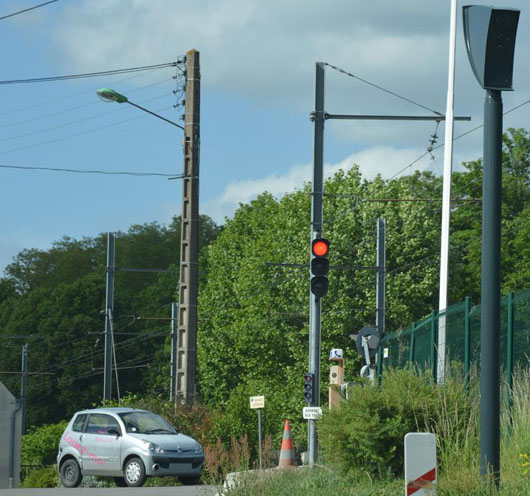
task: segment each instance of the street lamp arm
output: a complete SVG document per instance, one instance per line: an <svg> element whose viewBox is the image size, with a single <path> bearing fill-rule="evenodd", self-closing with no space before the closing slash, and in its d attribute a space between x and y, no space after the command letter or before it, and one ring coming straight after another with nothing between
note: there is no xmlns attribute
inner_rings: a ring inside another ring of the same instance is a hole
<svg viewBox="0 0 530 496"><path fill-rule="evenodd" d="M171 124L181 129L181 130L185 131L185 128L182 126L157 114L143 107L128 100L127 100L126 104L127 103L144 111L154 116Z"/></svg>

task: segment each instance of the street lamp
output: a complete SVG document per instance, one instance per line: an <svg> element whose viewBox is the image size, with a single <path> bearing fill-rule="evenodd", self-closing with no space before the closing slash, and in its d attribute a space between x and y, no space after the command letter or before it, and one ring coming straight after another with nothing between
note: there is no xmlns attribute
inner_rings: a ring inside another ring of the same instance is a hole
<svg viewBox="0 0 530 496"><path fill-rule="evenodd" d="M99 98L104 101L108 102L127 103L148 113L185 131L184 127L153 112L143 107L128 100L128 98L112 89L104 87L97 90L96 92Z"/></svg>

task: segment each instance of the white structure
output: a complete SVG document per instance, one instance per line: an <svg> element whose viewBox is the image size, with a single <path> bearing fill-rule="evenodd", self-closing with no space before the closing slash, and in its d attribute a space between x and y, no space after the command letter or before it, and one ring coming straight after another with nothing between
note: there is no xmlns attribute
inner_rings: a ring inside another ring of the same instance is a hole
<svg viewBox="0 0 530 496"><path fill-rule="evenodd" d="M0 382L0 489L15 488L19 487L20 465L21 432L22 416L22 403L11 394L4 384Z"/></svg>

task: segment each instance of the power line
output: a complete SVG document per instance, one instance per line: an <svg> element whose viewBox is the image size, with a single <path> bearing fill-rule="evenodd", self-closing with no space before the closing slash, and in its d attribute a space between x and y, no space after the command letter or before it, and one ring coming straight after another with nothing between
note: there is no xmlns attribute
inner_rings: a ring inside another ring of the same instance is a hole
<svg viewBox="0 0 530 496"><path fill-rule="evenodd" d="M101 105L100 101L95 100L91 102L67 108L62 110L23 120L0 125L0 129L8 127L10 128L19 125L44 119L49 117L53 117L79 109L96 105ZM171 80L173 78L166 78L129 91L127 92L130 93L154 86ZM0 115L5 115L11 113L49 104L65 100L62 97L61 99L53 100L49 102L5 113ZM83 92L72 95L73 96L77 96L88 93L94 93L96 90L91 89ZM127 107L119 107L111 112L118 112ZM147 101L142 102L146 103Z"/></svg>
<svg viewBox="0 0 530 496"><path fill-rule="evenodd" d="M17 12L1 17L0 16L0 20L6 19L20 14L23 13L36 9L55 2L60 1L58 0L50 0L46 2Z"/></svg>
<svg viewBox="0 0 530 496"><path fill-rule="evenodd" d="M5 138L0 139L0 142L3 142L44 133L50 131L54 130L59 129L90 120L96 119L109 114L113 114L113 113L122 111L127 107L119 107L112 110L104 112L87 117L79 119L73 121L69 121L58 125L14 136L10 136ZM142 102L141 103L149 102L166 97L172 93L164 93L164 94L149 99ZM0 126L0 128L4 127L8 127L12 126L8 124L3 126ZM93 103L82 105L84 106L93 105ZM58 113L63 113L69 111L67 110ZM31 120L37 120L37 118Z"/></svg>
<svg viewBox="0 0 530 496"><path fill-rule="evenodd" d="M34 166L24 166L0 164L0 168L8 169L27 170L35 170L59 172L64 172L86 174L116 175L136 176L143 177L155 176L154 177L180 178L183 176L173 174L150 172L115 171L91 170L46 167Z"/></svg>
<svg viewBox="0 0 530 496"><path fill-rule="evenodd" d="M441 113L403 96L385 88L370 82L360 77L346 71L336 66L326 63L324 64L335 70L348 76L358 80L375 88L392 95L407 102L424 109L429 111L442 117L444 116Z"/></svg>
<svg viewBox="0 0 530 496"><path fill-rule="evenodd" d="M128 73L155 70L170 67L179 67L181 60L180 61L146 66L141 66L130 68L120 69L105 71L99 71L91 73L86 73L70 75L56 76L36 78L11 80L6 80L0 81L0 85L23 84L47 82L53 82L66 80L88 78Z"/></svg>
<svg viewBox="0 0 530 496"><path fill-rule="evenodd" d="M114 123L108 125L95 128L86 131L65 136L58 138L21 147L11 149L0 152L0 155L28 149L33 148L39 146L51 144L58 142L92 133L113 127L124 123L143 118L145 118L145 114L138 114L140 115ZM174 108L171 106L159 109L155 112L160 112Z"/></svg>
<svg viewBox="0 0 530 496"><path fill-rule="evenodd" d="M88 93L93 93L99 88L95 87L90 89L79 92L73 93L66 95L61 94L61 97L35 104L17 108L4 112L0 113L0 116L8 115L14 113L18 113L40 107L54 104L58 102L62 102L68 99L75 98ZM124 78L117 79L115 82L120 83L131 80L148 75L152 72L155 72L155 70L151 71L148 71L144 73L135 73L134 75ZM129 90L129 93L138 90L147 86L132 90ZM98 103L94 102L93 104Z"/></svg>

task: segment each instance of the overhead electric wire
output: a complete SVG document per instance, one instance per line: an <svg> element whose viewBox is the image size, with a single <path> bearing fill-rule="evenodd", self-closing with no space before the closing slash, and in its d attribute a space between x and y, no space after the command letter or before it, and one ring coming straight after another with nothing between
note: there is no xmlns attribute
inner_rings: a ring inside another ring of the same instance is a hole
<svg viewBox="0 0 530 496"><path fill-rule="evenodd" d="M427 151L421 155L416 159L410 163L388 179L389 181L393 179L409 168L431 152ZM474 132L484 127L484 123L477 126L453 138L453 142ZM506 115L530 103L530 99L504 112L503 115ZM440 148L446 144L442 142L433 148L432 151Z"/></svg>
<svg viewBox="0 0 530 496"><path fill-rule="evenodd" d="M79 109L96 105L101 105L101 101L94 99L94 101L80 105L79 105L51 113L32 118L10 123L0 125L0 129L8 127L11 127L36 121L74 111ZM147 88L166 82L173 78L165 78L165 79L128 91L128 93L132 93ZM91 89L83 92L76 95L88 93L93 93L96 91ZM112 111L115 112L120 111L127 107L122 106ZM145 103L149 101L149 100L142 102ZM60 102L63 99L59 99Z"/></svg>
<svg viewBox="0 0 530 496"><path fill-rule="evenodd" d="M147 71L161 69L169 67L178 67L179 62L172 62L170 63L159 64L147 66L141 66L130 68L105 71L99 71L91 73L87 73L68 75L25 79L9 80L0 80L0 85L23 84L60 81L76 79L88 78L105 76L135 72Z"/></svg>
<svg viewBox="0 0 530 496"><path fill-rule="evenodd" d="M56 2L60 0L50 0L46 2L35 6L18 11L11 14L0 17L0 20L2 20L24 13Z"/></svg>
<svg viewBox="0 0 530 496"><path fill-rule="evenodd" d="M125 110L127 107L123 107L113 108L112 110L104 112L87 117L79 119L73 121L69 121L59 125L43 129L38 130L19 135L7 137L0 140L0 142L8 141L25 137L43 133L54 130L59 129L76 124L90 120L99 118L106 115L111 114ZM172 93L167 93L145 100L141 102L142 104L163 98L168 96ZM0 126L0 128L5 127L10 125ZM84 106L92 105L94 103L91 103Z"/></svg>
<svg viewBox="0 0 530 496"><path fill-rule="evenodd" d="M43 102L23 107L21 107L4 112L0 112L0 117L14 113L18 113L22 112L36 108L61 102L68 99L75 98L88 93L93 93L99 88L89 88L91 89L80 91L82 92L71 93L67 95L61 95L61 97ZM151 72L155 72L155 70L151 70L153 71L148 71L142 74L135 73L134 75L128 77L115 80L115 83L120 83L131 80L148 75ZM132 91L136 91L139 89L129 90Z"/></svg>
<svg viewBox="0 0 530 496"><path fill-rule="evenodd" d="M89 130L83 132L77 133L59 138L21 147L11 149L0 152L0 155L33 148L58 142L96 132L116 126L128 122L146 117L146 114L142 113L134 117L120 121L114 123ZM160 112L174 108L171 106L156 110L156 112Z"/></svg>
<svg viewBox="0 0 530 496"><path fill-rule="evenodd" d="M152 172L115 171L92 170L80 169L56 168L51 167L25 166L0 164L0 168L6 169L29 170L51 171L56 172L64 172L84 174L118 175L132 176L147 177L151 176L156 177L166 177L168 178L177 176L175 174Z"/></svg>
<svg viewBox="0 0 530 496"><path fill-rule="evenodd" d="M329 63L324 64L335 70L348 76L358 80L375 88L392 95L407 102L440 116L443 117L443 114L437 111L423 105L410 99L385 88L370 82L360 77L355 75Z"/></svg>

